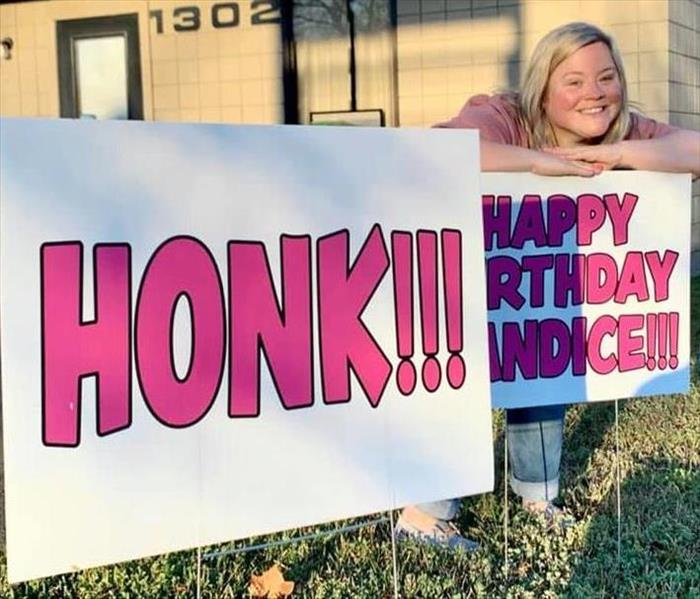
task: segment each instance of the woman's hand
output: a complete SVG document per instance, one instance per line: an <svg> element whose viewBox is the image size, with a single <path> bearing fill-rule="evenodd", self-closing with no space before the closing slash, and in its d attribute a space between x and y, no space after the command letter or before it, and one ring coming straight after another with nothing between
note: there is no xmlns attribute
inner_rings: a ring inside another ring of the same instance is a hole
<svg viewBox="0 0 700 599"><path fill-rule="evenodd" d="M534 157L531 170L535 174L551 176L560 176L573 175L587 177L591 177L600 173L604 167L596 161L592 162L577 158L572 158L565 156L561 156L553 152L537 152L537 156Z"/></svg>
<svg viewBox="0 0 700 599"><path fill-rule="evenodd" d="M601 170L611 170L615 168L627 166L623 162L623 154L621 145L618 143L613 144L609 144L585 146L580 146L568 148L544 148L543 151L553 156L566 160L579 162L592 165Z"/></svg>
<svg viewBox="0 0 700 599"><path fill-rule="evenodd" d="M600 173L604 169L599 165L580 160L572 160L549 153L520 147L482 140L480 145L481 149L481 169L486 172L500 171L515 172L530 172L541 175L554 176L576 176L591 177Z"/></svg>
<svg viewBox="0 0 700 599"><path fill-rule="evenodd" d="M625 140L612 144L606 144L568 148L551 148L544 150L551 156L566 160L582 162L608 169L617 167L665 172L690 173L695 177L700 177L700 131L676 129L661 137L642 140Z"/></svg>

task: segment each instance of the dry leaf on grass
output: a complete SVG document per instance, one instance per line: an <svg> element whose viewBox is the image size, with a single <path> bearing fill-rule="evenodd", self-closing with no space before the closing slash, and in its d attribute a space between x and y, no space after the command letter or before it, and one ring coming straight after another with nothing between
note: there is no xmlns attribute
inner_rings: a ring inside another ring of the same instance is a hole
<svg viewBox="0 0 700 599"><path fill-rule="evenodd" d="M259 576L251 575L251 581L249 587L249 593L251 597L256 598L279 599L290 596L294 589L294 582L286 581L283 576L277 565L274 565Z"/></svg>

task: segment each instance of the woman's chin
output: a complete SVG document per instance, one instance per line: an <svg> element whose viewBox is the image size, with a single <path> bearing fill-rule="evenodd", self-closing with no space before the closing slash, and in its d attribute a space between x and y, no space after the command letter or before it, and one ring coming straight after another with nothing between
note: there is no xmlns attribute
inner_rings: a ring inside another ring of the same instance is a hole
<svg viewBox="0 0 700 599"><path fill-rule="evenodd" d="M591 119L592 122L584 124L579 131L580 134L587 139L594 139L602 137L607 133L611 125L610 119L606 118L596 118L595 120Z"/></svg>
<svg viewBox="0 0 700 599"><path fill-rule="evenodd" d="M577 131L578 144L588 145L598 143L604 137L608 130L608 127L590 127Z"/></svg>

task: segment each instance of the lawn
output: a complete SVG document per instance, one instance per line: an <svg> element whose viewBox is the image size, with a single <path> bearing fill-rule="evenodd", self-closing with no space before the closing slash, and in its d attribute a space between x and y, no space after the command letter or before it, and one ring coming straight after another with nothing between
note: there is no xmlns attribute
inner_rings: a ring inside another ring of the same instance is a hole
<svg viewBox="0 0 700 599"><path fill-rule="evenodd" d="M564 597L579 598L612 597L657 598L700 597L700 378L695 372L690 394L619 401L619 414L622 520L621 558L618 562L615 409L613 403L573 407L568 411L563 469L563 501L577 518L577 525L563 533L545 533L539 523L521 510L511 494L508 501L509 531L508 567L506 572L504 550L503 413L495 412L494 430L497 472L495 493L464 500L457 524L482 547L469 556L402 542L397 547L399 597ZM293 597L393 597L392 550L389 524L382 522L352 531L241 554L206 559L202 562L201 593L204 598L247 597L250 577L276 563L296 586ZM7 587L3 563L0 578L0 597L71 597L92 598L195 597L196 587L196 552L188 551ZM700 343L700 277L692 281L692 349ZM224 546L205 548L205 552L308 535L313 530L305 529ZM359 521L347 521L314 529L333 530Z"/></svg>

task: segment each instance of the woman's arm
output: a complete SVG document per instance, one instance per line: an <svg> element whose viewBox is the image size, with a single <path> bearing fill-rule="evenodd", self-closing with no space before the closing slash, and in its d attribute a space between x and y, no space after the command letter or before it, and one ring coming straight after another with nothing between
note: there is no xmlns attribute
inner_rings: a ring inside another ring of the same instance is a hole
<svg viewBox="0 0 700 599"><path fill-rule="evenodd" d="M581 146L574 148L551 148L546 151L552 155L563 159L581 161L601 165L607 169L618 167L666 172L692 173L696 177L700 177L700 132L689 130L678 129L658 138L643 140L627 140L612 144L592 146Z"/></svg>
<svg viewBox="0 0 700 599"><path fill-rule="evenodd" d="M554 176L573 175L591 177L601 172L602 166L577 159L572 159L516 146L482 140L480 144L481 160L481 171L504 171L531 172L537 174Z"/></svg>

